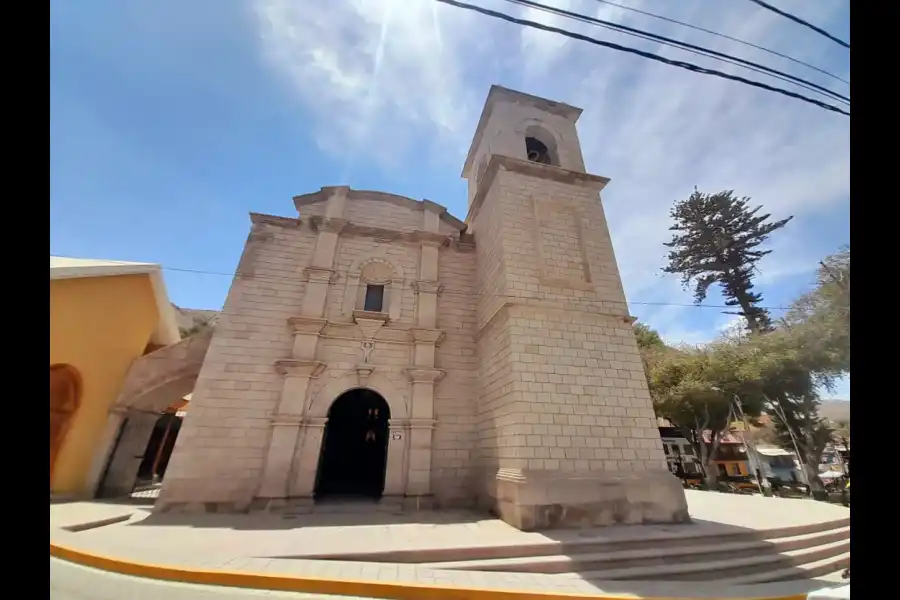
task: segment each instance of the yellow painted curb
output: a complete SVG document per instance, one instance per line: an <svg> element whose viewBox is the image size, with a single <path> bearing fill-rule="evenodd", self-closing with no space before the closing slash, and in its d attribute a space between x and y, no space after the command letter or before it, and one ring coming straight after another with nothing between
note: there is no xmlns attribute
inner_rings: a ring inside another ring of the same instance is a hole
<svg viewBox="0 0 900 600"><path fill-rule="evenodd" d="M570 594L547 592L527 592L510 590L449 587L423 584L373 581L347 581L301 576L231 572L215 570L197 570L133 562L98 555L51 543L49 556L96 569L130 576L195 584L260 589L341 596L355 596L399 600L561 600L584 599L607 600L640 599L633 595L604 595ZM806 594L788 596L764 597L737 600L806 600ZM653 598L644 600L692 600L671 598Z"/></svg>

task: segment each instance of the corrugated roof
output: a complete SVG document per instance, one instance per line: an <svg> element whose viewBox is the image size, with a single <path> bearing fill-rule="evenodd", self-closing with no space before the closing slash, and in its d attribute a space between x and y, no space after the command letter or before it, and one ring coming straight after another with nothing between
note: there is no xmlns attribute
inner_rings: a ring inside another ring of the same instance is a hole
<svg viewBox="0 0 900 600"><path fill-rule="evenodd" d="M174 310L168 296L159 264L52 256L50 255L50 280L141 274L147 274L150 279L159 315L159 323L151 341L156 344L167 345L177 343L181 339Z"/></svg>

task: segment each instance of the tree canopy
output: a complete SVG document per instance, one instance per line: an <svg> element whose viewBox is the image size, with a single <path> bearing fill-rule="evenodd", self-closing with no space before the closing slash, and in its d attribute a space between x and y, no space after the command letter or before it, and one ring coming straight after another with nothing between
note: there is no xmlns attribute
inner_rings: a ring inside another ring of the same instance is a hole
<svg viewBox="0 0 900 600"><path fill-rule="evenodd" d="M758 214L762 207L751 207L749 197L736 197L731 189L714 194L705 194L695 189L688 199L675 202L670 214L674 222L670 227L673 237L665 246L669 248L668 263L662 270L667 273L680 275L684 287L693 290L695 303L700 304L705 300L711 286L717 283L721 286L726 305L740 308L735 314L743 316L749 329L753 334L771 329L771 318L767 311L758 305L763 299L761 294L754 291L753 277L758 261L772 251L759 248L773 232L784 227L793 217L770 222L771 214Z"/></svg>
<svg viewBox="0 0 900 600"><path fill-rule="evenodd" d="M704 465L708 463L717 447L716 440L726 433L735 416L736 398L750 420L766 411L772 416L775 426L773 436L783 447L790 448L796 443L810 483L817 483L817 467L821 454L832 435L830 425L818 415L819 389L832 387L837 378L849 372L849 298L850 262L848 246L821 262L815 288L798 298L784 318L768 330L746 336L724 336L698 347L669 347L656 331L644 324L635 324L635 332L647 372L648 383L656 412L684 432L689 441L696 444ZM703 429L711 432L711 447L707 454L701 440ZM707 469L707 476L715 477L713 470Z"/></svg>

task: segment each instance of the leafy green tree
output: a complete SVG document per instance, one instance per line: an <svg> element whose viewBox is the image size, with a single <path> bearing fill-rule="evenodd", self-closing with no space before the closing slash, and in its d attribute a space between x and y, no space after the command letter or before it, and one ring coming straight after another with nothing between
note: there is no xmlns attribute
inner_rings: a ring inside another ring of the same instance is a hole
<svg viewBox="0 0 900 600"><path fill-rule="evenodd" d="M733 340L723 339L702 347L671 349L657 354L648 363L648 378L655 411L678 428L692 445L704 468L706 485L711 489L716 486L717 471L709 465L715 458L723 437L728 434L736 415L735 395L739 396L744 413L751 418L759 416L764 400L756 383L759 377L758 362L748 361L744 355L746 348ZM704 430L709 432L708 445L704 437Z"/></svg>
<svg viewBox="0 0 900 600"><path fill-rule="evenodd" d="M785 226L793 217L770 222L770 214L758 214L762 207L749 207L750 197L735 197L730 190L709 195L699 192L696 188L688 199L676 202L670 213L674 223L670 228L673 233L671 241L664 244L669 248L668 263L662 270L667 273L680 275L685 289L692 289L697 305L706 299L710 286L720 284L727 306L739 307L740 311L733 313L744 317L749 332L757 334L771 329L771 319L767 311L759 306L763 295L754 291L753 276L757 262L772 251L759 248L773 232Z"/></svg>
<svg viewBox="0 0 900 600"><path fill-rule="evenodd" d="M816 287L796 300L784 320L786 327L804 330L804 342L812 347L817 352L829 355L832 367L846 373L850 373L850 246L847 245L821 262L817 274Z"/></svg>

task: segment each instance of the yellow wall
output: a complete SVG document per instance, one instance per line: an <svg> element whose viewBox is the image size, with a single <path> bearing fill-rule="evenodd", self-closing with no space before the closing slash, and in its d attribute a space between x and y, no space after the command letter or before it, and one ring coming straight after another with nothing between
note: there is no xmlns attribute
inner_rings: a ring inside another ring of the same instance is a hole
<svg viewBox="0 0 900 600"><path fill-rule="evenodd" d="M724 461L712 461L712 465L717 469L719 464L725 465L729 475L736 475L735 471L735 467L740 470L739 475L750 475L748 464L746 461L739 461L728 460Z"/></svg>
<svg viewBox="0 0 900 600"><path fill-rule="evenodd" d="M96 448L107 422L108 410L117 397L127 372L133 361L141 356L158 322L158 312L149 275L125 275L50 281L50 365L61 363L72 365L81 375L83 388L80 407L73 419L58 456L51 485L52 492L64 494L86 492L86 480Z"/></svg>

